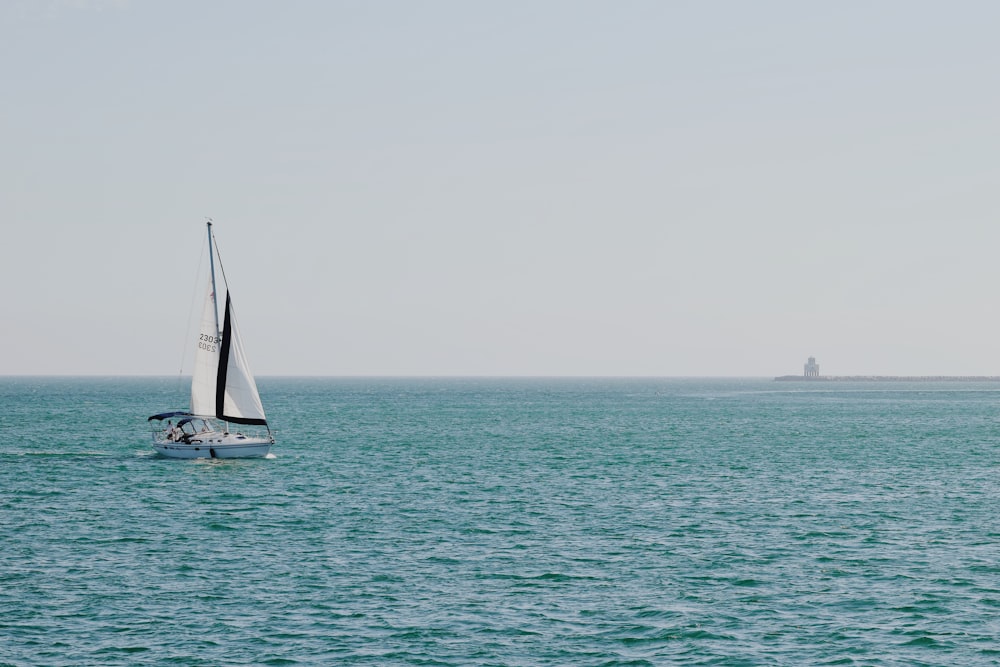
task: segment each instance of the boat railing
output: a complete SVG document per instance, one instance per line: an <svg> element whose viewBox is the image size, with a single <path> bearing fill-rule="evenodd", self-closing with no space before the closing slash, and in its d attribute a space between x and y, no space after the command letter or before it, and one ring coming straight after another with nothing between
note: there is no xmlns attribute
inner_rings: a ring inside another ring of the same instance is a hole
<svg viewBox="0 0 1000 667"><path fill-rule="evenodd" d="M171 437L173 426L167 427L157 424L151 427L151 436L153 441L158 443L179 442L184 442L213 434L219 436L240 436L250 439L269 439L273 441L273 432L266 427L218 422L213 424L211 430L199 430L192 433L182 429L175 436Z"/></svg>
<svg viewBox="0 0 1000 667"><path fill-rule="evenodd" d="M244 436L248 438L263 439L272 438L272 432L265 427L251 425L229 424L223 424L224 433L239 436Z"/></svg>

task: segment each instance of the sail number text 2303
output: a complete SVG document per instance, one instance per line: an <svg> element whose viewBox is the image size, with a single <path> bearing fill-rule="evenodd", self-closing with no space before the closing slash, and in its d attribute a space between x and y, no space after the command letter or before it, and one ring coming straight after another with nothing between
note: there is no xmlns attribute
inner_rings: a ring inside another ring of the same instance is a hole
<svg viewBox="0 0 1000 667"><path fill-rule="evenodd" d="M217 344L221 342L221 338L217 336L213 336L204 334L199 334L199 348L215 353L217 349Z"/></svg>

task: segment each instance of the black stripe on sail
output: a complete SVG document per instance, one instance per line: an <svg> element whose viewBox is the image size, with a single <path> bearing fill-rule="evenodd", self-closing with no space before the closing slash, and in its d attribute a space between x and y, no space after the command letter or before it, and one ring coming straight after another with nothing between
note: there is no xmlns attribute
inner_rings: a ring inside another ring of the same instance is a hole
<svg viewBox="0 0 1000 667"><path fill-rule="evenodd" d="M250 425L257 425L266 426L268 422L264 419L238 417L234 417L219 415L219 419L232 423Z"/></svg>
<svg viewBox="0 0 1000 667"><path fill-rule="evenodd" d="M231 327L231 305L230 296L227 289L226 306L217 377L216 388L216 417L223 419L225 397L228 366L230 351Z"/></svg>
<svg viewBox="0 0 1000 667"><path fill-rule="evenodd" d="M232 325L231 320L231 301L227 290L225 315L223 328L216 388L216 417L227 422L248 425L267 425L266 419L257 418L233 417L224 414L224 408L229 360Z"/></svg>

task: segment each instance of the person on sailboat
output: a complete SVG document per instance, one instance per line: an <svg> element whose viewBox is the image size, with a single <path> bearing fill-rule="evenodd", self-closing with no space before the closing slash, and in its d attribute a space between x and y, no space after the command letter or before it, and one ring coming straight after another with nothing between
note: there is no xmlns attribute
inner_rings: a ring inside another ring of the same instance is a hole
<svg viewBox="0 0 1000 667"><path fill-rule="evenodd" d="M168 420L168 421L164 430L166 439L168 441L174 441L174 428L172 424L172 420Z"/></svg>
<svg viewBox="0 0 1000 667"><path fill-rule="evenodd" d="M173 426L171 421L168 421L168 430L169 432L167 438L168 441L181 441L183 435L183 431L177 426Z"/></svg>

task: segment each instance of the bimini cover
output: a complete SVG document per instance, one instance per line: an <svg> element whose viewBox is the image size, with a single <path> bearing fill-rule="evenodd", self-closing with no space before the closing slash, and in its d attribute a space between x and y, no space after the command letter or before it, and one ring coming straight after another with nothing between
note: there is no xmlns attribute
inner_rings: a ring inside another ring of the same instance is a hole
<svg viewBox="0 0 1000 667"><path fill-rule="evenodd" d="M175 411L171 412L163 413L149 417L147 421L170 419L175 417L182 416L191 416L191 413L186 411Z"/></svg>

